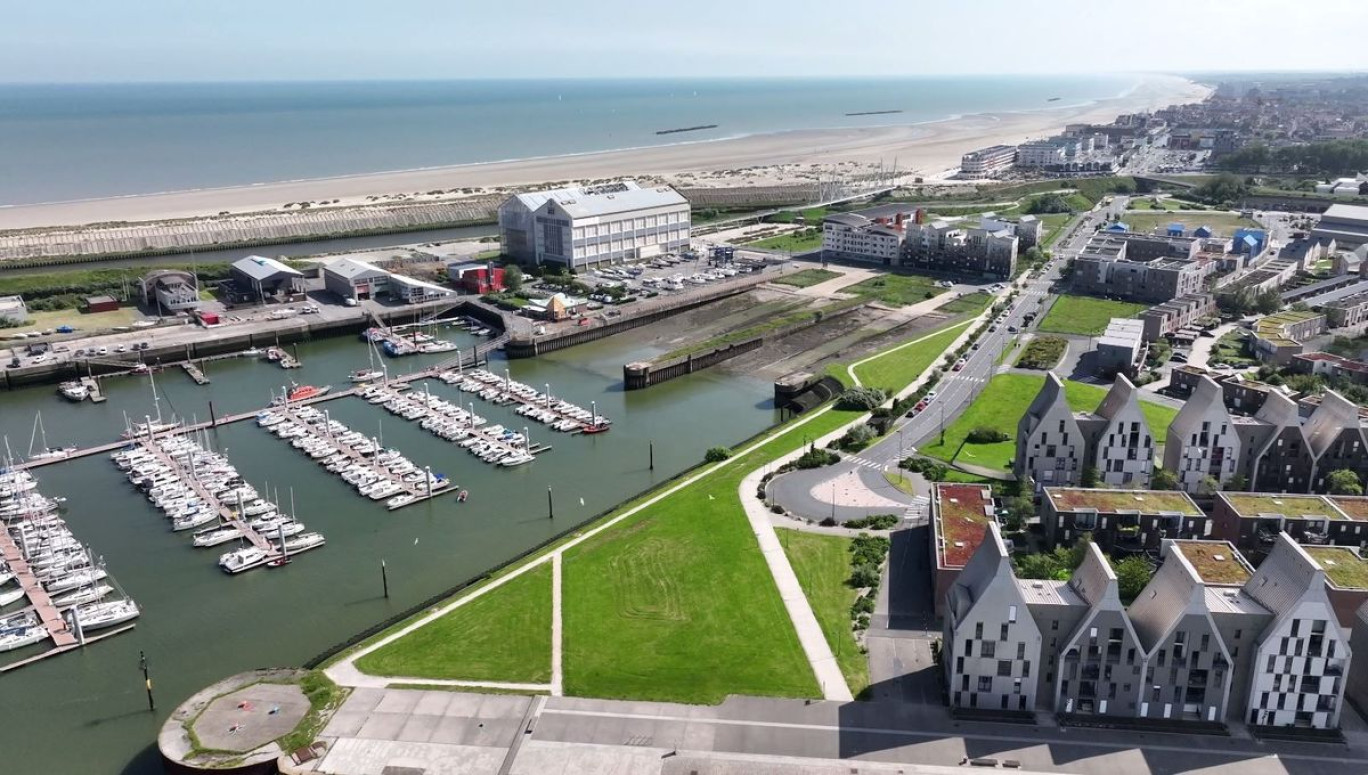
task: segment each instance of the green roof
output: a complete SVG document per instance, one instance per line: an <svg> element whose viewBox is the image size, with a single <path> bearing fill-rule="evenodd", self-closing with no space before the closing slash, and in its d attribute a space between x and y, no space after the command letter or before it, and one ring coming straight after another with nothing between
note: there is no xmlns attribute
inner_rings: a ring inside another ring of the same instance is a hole
<svg viewBox="0 0 1368 775"><path fill-rule="evenodd" d="M1359 521L1368 521L1368 497L1360 496L1340 496L1332 495L1328 497L1339 510L1343 512L1350 520Z"/></svg>
<svg viewBox="0 0 1368 775"><path fill-rule="evenodd" d="M991 510L992 505L991 490L981 485L951 484L937 484L939 506L936 517L941 546L937 549L942 559L942 567L963 567L983 540L990 518L985 509Z"/></svg>
<svg viewBox="0 0 1368 775"><path fill-rule="evenodd" d="M1203 583L1217 585L1243 585L1252 575L1252 571L1232 545L1222 541L1173 541L1175 548L1180 551L1196 571Z"/></svg>
<svg viewBox="0 0 1368 775"><path fill-rule="evenodd" d="M1186 493L1180 491L1058 488L1046 487L1046 494L1060 511L1075 511L1081 509L1095 509L1099 512L1113 513L1123 511L1136 511L1148 514L1163 512L1179 513L1185 516L1202 516L1203 513Z"/></svg>
<svg viewBox="0 0 1368 775"><path fill-rule="evenodd" d="M1303 546L1304 550L1320 565L1334 586L1343 589L1351 589L1368 590L1368 561L1361 557L1353 550L1347 547L1333 546Z"/></svg>
<svg viewBox="0 0 1368 775"><path fill-rule="evenodd" d="M1268 494L1220 493L1220 497L1224 498L1241 518L1255 518L1261 515L1280 515L1291 518L1306 516L1322 517L1333 520L1342 520L1346 517L1322 496L1304 495Z"/></svg>

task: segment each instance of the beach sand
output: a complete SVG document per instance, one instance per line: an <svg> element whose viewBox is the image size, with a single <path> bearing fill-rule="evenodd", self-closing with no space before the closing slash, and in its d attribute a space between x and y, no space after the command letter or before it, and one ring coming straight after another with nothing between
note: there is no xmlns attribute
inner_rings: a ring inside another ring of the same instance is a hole
<svg viewBox="0 0 1368 775"><path fill-rule="evenodd" d="M225 212L282 211L283 204L309 201L337 206L361 205L406 194L402 202L433 198L419 193L442 189L493 189L556 182L637 176L652 177L685 186L769 185L798 182L878 163L927 178L942 176L957 165L963 152L997 143L1014 144L1051 134L1072 123L1109 123L1119 114L1145 111L1207 98L1210 88L1173 76L1148 76L1128 94L1082 106L1048 107L1028 112L974 115L921 125L785 131L732 139L597 153L262 184L0 208L0 230L127 221L137 222L209 216Z"/></svg>

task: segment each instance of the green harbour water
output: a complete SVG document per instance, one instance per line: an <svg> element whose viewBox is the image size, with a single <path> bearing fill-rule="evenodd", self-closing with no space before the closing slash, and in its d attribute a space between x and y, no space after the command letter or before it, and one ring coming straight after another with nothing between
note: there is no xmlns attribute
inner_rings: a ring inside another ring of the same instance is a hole
<svg viewBox="0 0 1368 775"><path fill-rule="evenodd" d="M554 393L587 407L591 400L615 423L609 433L587 437L560 434L435 380L427 381L432 392L469 401L490 421L528 430L554 448L529 465L511 469L485 465L460 448L353 396L324 403L332 417L400 449L416 463L446 474L471 495L465 504L448 495L391 514L250 420L221 427L208 434L251 484L276 491L287 509L292 488L298 519L327 536L327 547L302 556L284 570L262 569L231 578L216 568L217 555L230 547L195 549L135 490L105 454L54 464L35 471L43 494L68 498L65 518L78 538L90 545L144 612L134 631L0 676L0 751L8 773L161 773L154 743L163 718L185 697L224 676L255 667L297 666L357 633L510 559L700 461L707 447L739 442L775 422L769 383L712 369L642 391L622 391L621 365L656 352L624 338L613 338L532 360L505 362L498 353L489 369L539 387L549 382ZM176 368L156 376L163 412L206 419L211 399L219 416L260 408L286 381L345 388L347 372L366 365L366 348L357 338L341 337L299 345L303 368L287 373L264 361L232 360L209 363L210 386L196 386ZM67 404L50 385L0 394L0 429L17 455L27 451L35 413L41 410L49 444L84 446L112 441L123 428L125 411L137 419L153 410L147 377L106 379L106 404ZM158 711L147 712L138 653L147 653ZM417 356L388 361L392 374L415 369L442 356ZM0 655L1 664L36 653L36 648ZM390 598L382 596L380 560L388 569ZM442 335L470 346L470 336L453 328ZM556 518L548 519L547 486L552 487ZM655 471L648 470L650 441L654 440Z"/></svg>

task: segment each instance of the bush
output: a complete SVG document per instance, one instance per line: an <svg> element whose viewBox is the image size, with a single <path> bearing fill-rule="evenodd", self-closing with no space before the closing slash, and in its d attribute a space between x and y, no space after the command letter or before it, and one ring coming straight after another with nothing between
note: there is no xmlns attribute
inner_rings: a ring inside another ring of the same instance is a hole
<svg viewBox="0 0 1368 775"><path fill-rule="evenodd" d="M811 448L791 464L797 469L806 470L827 466L839 462L840 456L833 452L818 448Z"/></svg>
<svg viewBox="0 0 1368 775"><path fill-rule="evenodd" d="M851 608L852 619L857 620L862 615L872 614L875 607L875 601L873 595L867 594L860 597L855 601Z"/></svg>
<svg viewBox="0 0 1368 775"><path fill-rule="evenodd" d="M844 527L855 529L862 529L885 530L892 529L900 522L900 518L894 514L879 514L861 518L844 523Z"/></svg>
<svg viewBox="0 0 1368 775"><path fill-rule="evenodd" d="M840 449L850 452L856 452L865 448L875 439L877 435L873 428L866 425L858 425L851 428L838 442Z"/></svg>
<svg viewBox="0 0 1368 775"><path fill-rule="evenodd" d="M837 401L837 408L845 410L869 411L883 404L887 399L887 394L882 389L866 387L856 387L845 390Z"/></svg>
<svg viewBox="0 0 1368 775"><path fill-rule="evenodd" d="M1010 440L1011 437L1006 433L991 427L978 427L971 430L966 437L966 442L976 444L988 444L1004 442Z"/></svg>
<svg viewBox="0 0 1368 775"><path fill-rule="evenodd" d="M947 466L928 459L908 457L899 462L898 466L903 469L921 474L928 481L937 482L944 481L949 471Z"/></svg>
<svg viewBox="0 0 1368 775"><path fill-rule="evenodd" d="M855 588L877 588L880 582L881 573L879 567L874 565L862 564L854 568L851 574L849 581L850 585Z"/></svg>
<svg viewBox="0 0 1368 775"><path fill-rule="evenodd" d="M725 447L714 447L708 449L705 454L705 462L712 463L725 461L730 458L731 454L730 450Z"/></svg>

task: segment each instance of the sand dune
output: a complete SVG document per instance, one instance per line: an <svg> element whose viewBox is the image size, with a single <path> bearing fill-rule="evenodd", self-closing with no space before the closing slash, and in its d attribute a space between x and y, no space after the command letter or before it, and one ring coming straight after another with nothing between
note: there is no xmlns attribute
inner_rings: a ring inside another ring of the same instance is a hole
<svg viewBox="0 0 1368 775"><path fill-rule="evenodd" d="M568 156L454 166L222 188L0 208L0 230L117 221L149 221L212 215L223 212L280 211L284 203L338 199L340 205L366 203L366 197L456 188L484 188L538 184L542 182L645 175L672 176L749 167L750 176L707 176L707 185L782 182L782 171L765 172L780 165L884 162L929 177L956 166L963 152L994 143L1017 143L1057 131L1072 122L1109 123L1116 115L1205 99L1210 89L1181 78L1151 75L1129 94L1083 106L1048 108L1028 112L975 115L922 125L788 131L724 140Z"/></svg>

